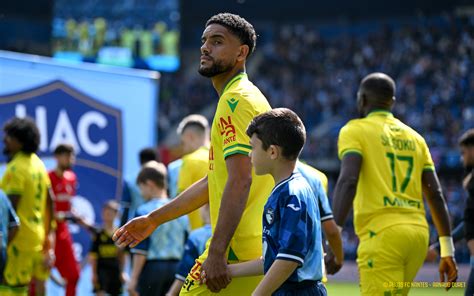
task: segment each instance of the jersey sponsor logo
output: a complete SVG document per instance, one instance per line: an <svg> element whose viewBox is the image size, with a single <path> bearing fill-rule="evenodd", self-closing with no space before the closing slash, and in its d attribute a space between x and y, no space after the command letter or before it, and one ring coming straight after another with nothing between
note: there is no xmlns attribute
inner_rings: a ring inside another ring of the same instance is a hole
<svg viewBox="0 0 474 296"><path fill-rule="evenodd" d="M225 146L231 143L236 141L236 135L234 135L230 137L224 139L223 145Z"/></svg>
<svg viewBox="0 0 474 296"><path fill-rule="evenodd" d="M194 280L189 280L191 279L187 278L184 283L182 289L184 289L189 292L192 286L194 286L195 283Z"/></svg>
<svg viewBox="0 0 474 296"><path fill-rule="evenodd" d="M268 224L272 224L274 220L274 210L272 208L268 208L265 214L265 217Z"/></svg>
<svg viewBox="0 0 474 296"><path fill-rule="evenodd" d="M287 207L295 211L300 211L298 210L302 209L294 204L288 204Z"/></svg>
<svg viewBox="0 0 474 296"><path fill-rule="evenodd" d="M198 261L196 261L195 265L194 265L189 274L189 276L193 279L197 281L200 280L201 272L201 266L202 264Z"/></svg>
<svg viewBox="0 0 474 296"><path fill-rule="evenodd" d="M231 108L232 113L234 112L239 102L239 100L234 98L232 98L227 100L227 105L228 103L230 110Z"/></svg>
<svg viewBox="0 0 474 296"><path fill-rule="evenodd" d="M225 137L229 137L236 134L236 130L234 125L232 124L232 120L231 116L227 116L227 119L222 117L220 117L218 125L220 133L220 135L225 135Z"/></svg>
<svg viewBox="0 0 474 296"><path fill-rule="evenodd" d="M420 201L409 200L401 198L395 197L392 200L390 197L384 196L384 206L399 207L411 207L420 209L421 208L421 204Z"/></svg>

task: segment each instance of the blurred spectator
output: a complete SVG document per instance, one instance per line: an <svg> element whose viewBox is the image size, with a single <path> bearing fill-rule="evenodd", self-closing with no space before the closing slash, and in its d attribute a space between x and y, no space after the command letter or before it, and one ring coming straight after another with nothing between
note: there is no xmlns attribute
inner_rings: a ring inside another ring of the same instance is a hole
<svg viewBox="0 0 474 296"><path fill-rule="evenodd" d="M72 171L72 167L75 161L75 155L73 146L68 144L60 144L55 148L54 153L57 165L55 169L49 172L49 176L54 194L54 216L56 223L56 235L55 254L56 258L55 265L66 284L66 296L72 296L76 295L76 286L79 279L80 271L80 267L74 255L73 245L73 241L69 230L69 226L67 220L71 218L71 199L76 195L77 179L76 174Z"/></svg>
<svg viewBox="0 0 474 296"><path fill-rule="evenodd" d="M122 285L126 283L127 277L124 271L125 259L124 252L115 245L112 236L116 229L114 222L119 210L119 204L113 200L108 200L102 208L102 220L104 224L102 228L99 228L88 225L82 220L79 221L82 225L87 227L94 237L89 255L89 259L92 269L92 280L95 294L99 296L111 295L112 296L117 296L122 294Z"/></svg>
<svg viewBox="0 0 474 296"><path fill-rule="evenodd" d="M122 208L121 225L123 225L135 216L135 211L140 205L144 203L143 197L142 197L136 184L124 180L123 189L123 193L121 203ZM144 148L140 151L138 156L140 165L143 167L143 165L150 161L160 161L160 157L155 148L147 147L149 148Z"/></svg>
<svg viewBox="0 0 474 296"><path fill-rule="evenodd" d="M203 115L193 114L184 118L180 123L178 127L177 132L181 140L181 148L183 157L169 164L168 169L169 191L172 199L175 197L193 184L206 176L208 171L209 153L209 124L207 120ZM188 214L191 230L202 227L204 224L198 209Z"/></svg>
<svg viewBox="0 0 474 296"><path fill-rule="evenodd" d="M183 285L189 272L195 264L195 260L204 252L207 241L211 238L212 231L210 223L209 208L209 203L199 209L200 213L204 226L201 227L192 231L189 236L186 242L184 249L184 253L182 259L179 264L175 277L175 279L170 289L165 296L178 296Z"/></svg>
<svg viewBox="0 0 474 296"><path fill-rule="evenodd" d="M185 216L165 223L160 226L148 237L130 251L134 254L130 281L128 287L128 291L131 296L160 296L165 294L172 285L176 271L184 250L184 245L189 226L187 217ZM139 185L141 193L146 202L137 209L136 216L146 215L156 209L165 205L168 201L166 181L167 177L166 168L163 164L153 161L144 165L137 178L137 184Z"/></svg>
<svg viewBox="0 0 474 296"><path fill-rule="evenodd" d="M6 260L6 251L9 244L14 237L18 229L19 225L19 219L9 200L2 190L0 190L0 286L3 282L3 274L5 266ZM1 287L0 291L2 291Z"/></svg>
<svg viewBox="0 0 474 296"><path fill-rule="evenodd" d="M6 123L4 127L4 141L5 147L4 152L9 160L6 170L2 180L1 187L7 195L20 220L20 225L17 233L9 245L7 251L7 259L4 274L6 284L11 293L18 292L26 294L29 285L34 280L35 294L40 295L45 295L45 281L49 278L50 269L54 264L54 245L52 233L53 202L50 193L50 182L45 166L36 154L40 141L39 129L31 119L24 119L14 118Z"/></svg>

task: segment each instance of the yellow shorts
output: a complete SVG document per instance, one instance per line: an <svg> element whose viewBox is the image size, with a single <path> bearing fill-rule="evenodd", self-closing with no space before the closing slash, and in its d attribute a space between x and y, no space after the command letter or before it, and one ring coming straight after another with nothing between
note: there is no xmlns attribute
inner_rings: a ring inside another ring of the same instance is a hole
<svg viewBox="0 0 474 296"><path fill-rule="evenodd" d="M374 296L407 295L410 288L410 284L423 264L427 253L429 236L428 229L422 226L406 224L402 224L386 228L377 233L371 231L367 234L361 237L357 253L357 262L359 270L361 295L367 295Z"/></svg>
<svg viewBox="0 0 474 296"><path fill-rule="evenodd" d="M229 285L218 293L213 293L209 290L205 284L200 285L199 283L201 268L201 262L196 259L196 263L191 270L186 279L183 285L179 295L191 296L200 295L198 296L207 295L222 295L226 296L247 295L251 295L252 293L260 282L264 276L247 277L233 278Z"/></svg>
<svg viewBox="0 0 474 296"><path fill-rule="evenodd" d="M51 270L44 264L44 257L42 251L26 251L17 249L12 243L7 250L7 259L4 274L5 282L10 286L26 286L31 282L32 278L42 281L44 281L48 279Z"/></svg>

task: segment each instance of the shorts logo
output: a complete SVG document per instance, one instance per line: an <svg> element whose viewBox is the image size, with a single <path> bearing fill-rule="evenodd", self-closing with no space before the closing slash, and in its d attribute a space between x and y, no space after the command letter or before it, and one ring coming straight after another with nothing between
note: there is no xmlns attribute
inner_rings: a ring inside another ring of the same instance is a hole
<svg viewBox="0 0 474 296"><path fill-rule="evenodd" d="M265 217L268 224L272 224L274 220L274 210L272 208L268 208L265 214Z"/></svg>
<svg viewBox="0 0 474 296"><path fill-rule="evenodd" d="M194 280L199 281L201 276L201 266L202 264L198 261L196 261L195 265L194 265L189 274L190 278L192 278Z"/></svg>
<svg viewBox="0 0 474 296"><path fill-rule="evenodd" d="M218 126L220 131L221 136L222 135L225 135L225 137L228 137L236 134L235 126L232 124L232 120L230 116L228 116L226 121L225 117L224 119L222 116L219 120Z"/></svg>

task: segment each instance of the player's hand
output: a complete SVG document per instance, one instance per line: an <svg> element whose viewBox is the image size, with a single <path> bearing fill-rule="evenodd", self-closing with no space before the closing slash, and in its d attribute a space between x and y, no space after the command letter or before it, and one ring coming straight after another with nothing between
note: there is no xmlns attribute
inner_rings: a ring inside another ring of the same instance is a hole
<svg viewBox="0 0 474 296"><path fill-rule="evenodd" d="M439 255L439 254L436 248L431 246L430 246L428 250L427 255L425 261L430 262L435 262Z"/></svg>
<svg viewBox="0 0 474 296"><path fill-rule="evenodd" d="M53 249L49 248L49 249L44 250L43 255L43 265L49 269L53 268L55 264L55 254Z"/></svg>
<svg viewBox="0 0 474 296"><path fill-rule="evenodd" d="M147 216L141 216L131 220L123 226L118 229L114 234L112 239L114 240L119 247L124 248L127 246L134 247L140 242L146 238L155 230L157 226L152 223L151 219Z"/></svg>
<svg viewBox="0 0 474 296"><path fill-rule="evenodd" d="M443 257L440 259L439 268L440 278L440 282L445 282L452 283L445 288L448 290L452 287L452 284L456 282L458 275L458 271L456 263L454 258L450 256L451 257Z"/></svg>
<svg viewBox="0 0 474 296"><path fill-rule="evenodd" d="M231 281L231 277L228 269L227 262L225 254L214 254L211 252L209 252L208 258L203 262L201 271L204 275L205 282L209 290L214 293L218 293L220 290L225 288Z"/></svg>
<svg viewBox="0 0 474 296"><path fill-rule="evenodd" d="M325 262L326 270L328 274L333 275L337 273L342 267L343 266L343 262L338 262L337 258L336 258L333 253L329 248L326 255L324 258Z"/></svg>

